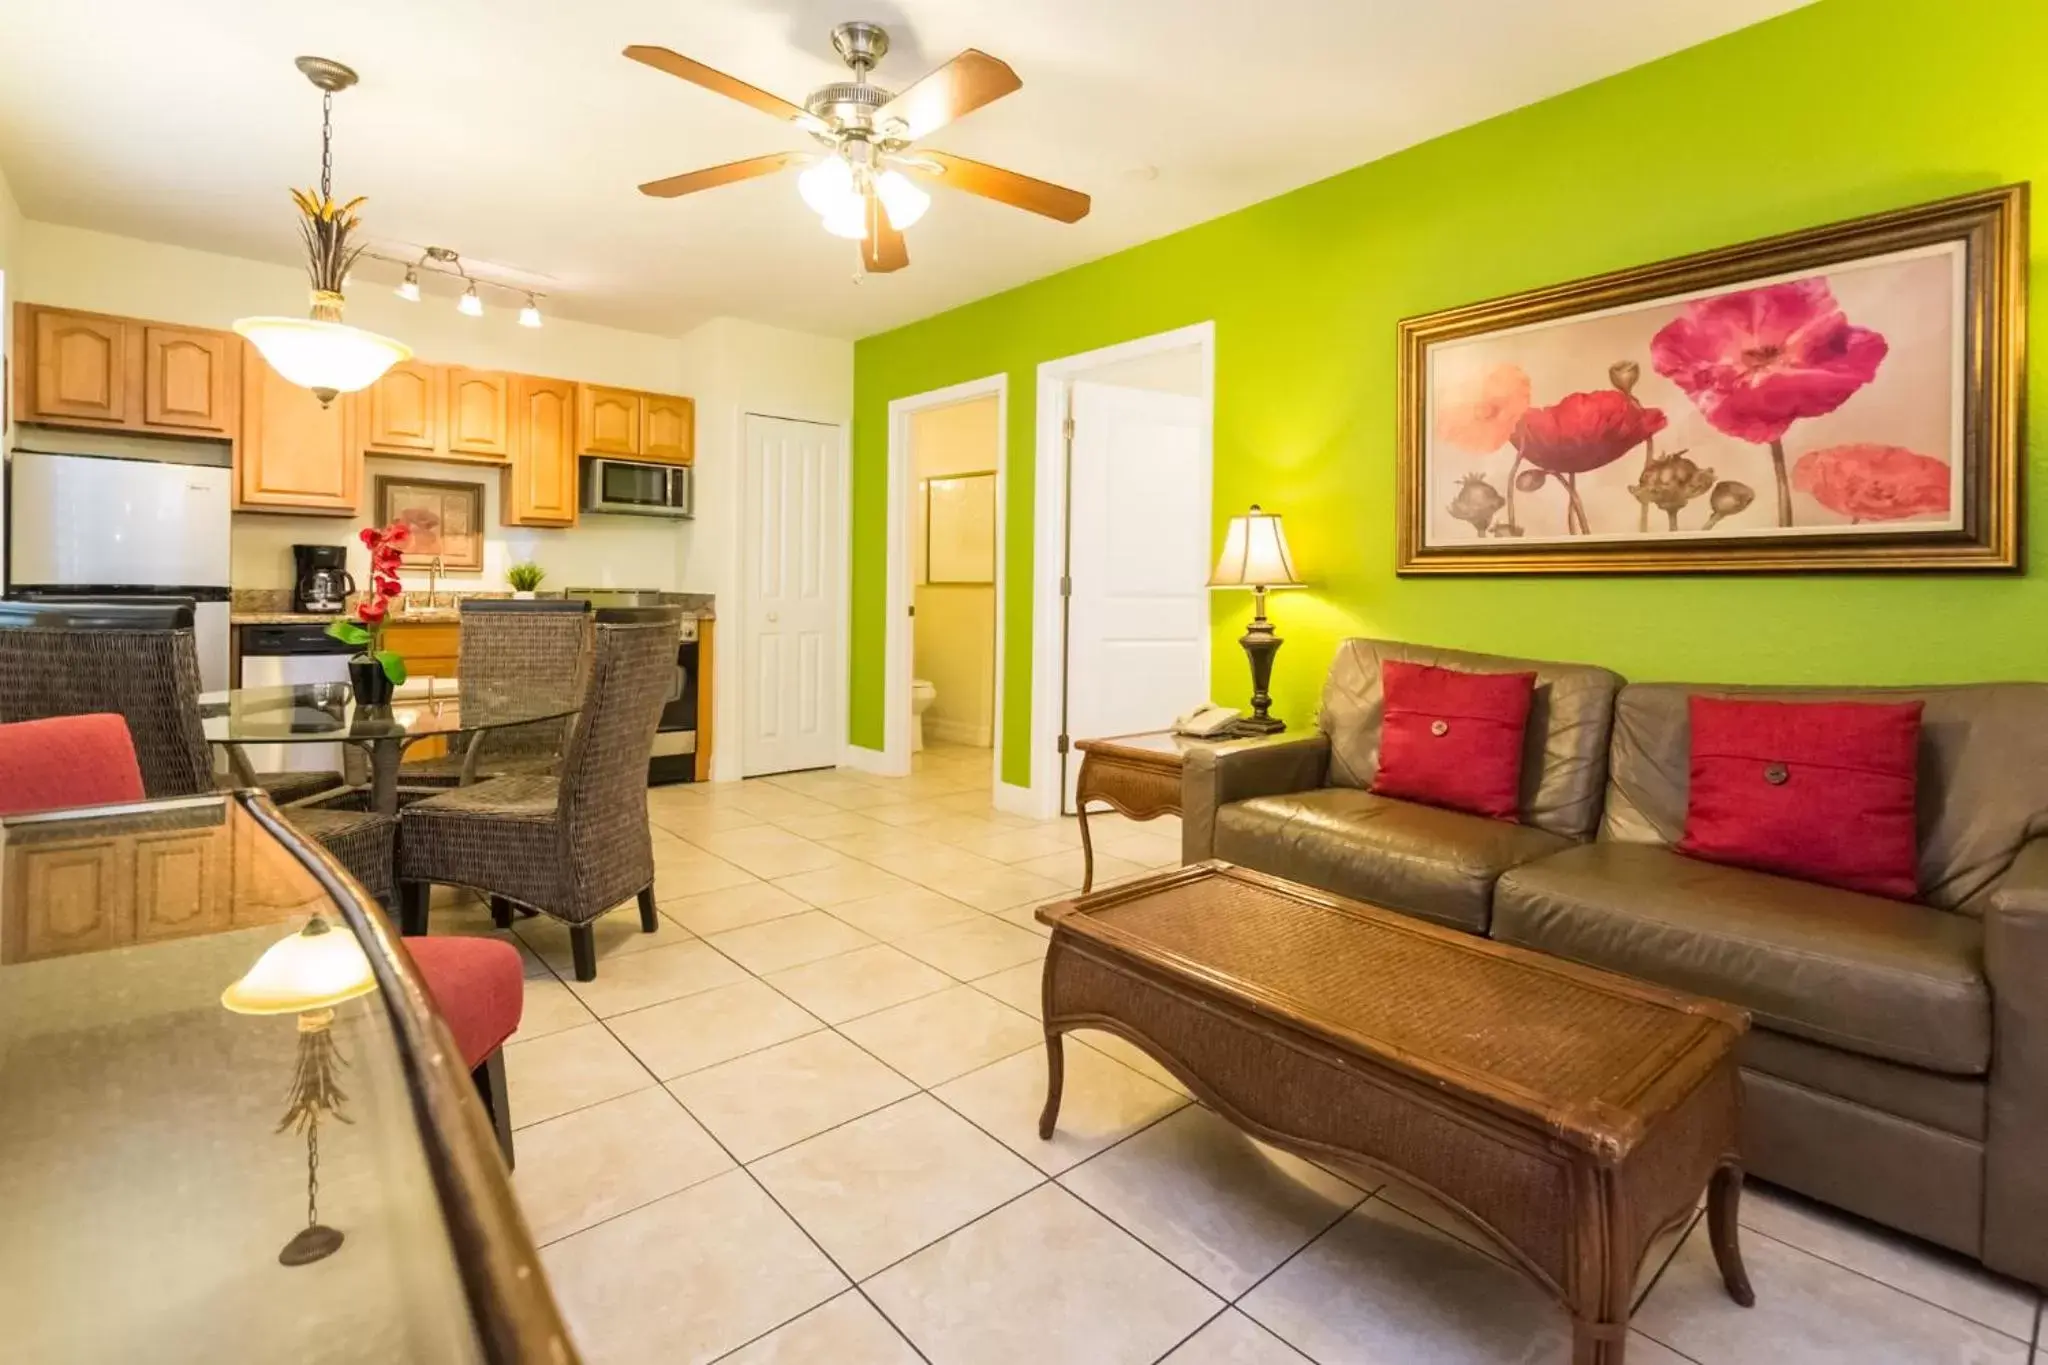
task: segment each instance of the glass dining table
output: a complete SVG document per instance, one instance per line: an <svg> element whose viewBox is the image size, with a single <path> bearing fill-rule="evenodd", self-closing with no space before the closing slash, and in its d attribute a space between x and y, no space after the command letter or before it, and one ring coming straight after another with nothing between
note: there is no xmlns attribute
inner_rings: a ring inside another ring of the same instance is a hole
<svg viewBox="0 0 2048 1365"><path fill-rule="evenodd" d="M566 718L580 710L581 694L558 693L541 684L465 684L455 677L424 677L400 685L388 706L360 706L348 682L304 683L203 693L200 698L201 719L208 742L225 748L231 772L242 786L255 785L253 767L245 752L245 745L347 744L362 749L368 756L370 808L388 815L396 812L402 760L409 745L439 737L463 756L462 784L473 780L485 733Z"/></svg>

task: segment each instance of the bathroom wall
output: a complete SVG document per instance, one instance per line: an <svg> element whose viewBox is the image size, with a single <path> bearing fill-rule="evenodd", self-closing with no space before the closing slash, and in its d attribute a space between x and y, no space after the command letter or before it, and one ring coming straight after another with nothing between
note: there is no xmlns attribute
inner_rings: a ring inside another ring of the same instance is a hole
<svg viewBox="0 0 2048 1365"><path fill-rule="evenodd" d="M926 738L989 747L993 737L995 597L993 584L932 584L927 574L924 481L936 477L994 471L997 461L997 400L992 396L914 413L911 419L911 461L916 490L911 526L915 582L914 675L933 684L938 697L925 716ZM989 562L993 564L993 519L989 524Z"/></svg>

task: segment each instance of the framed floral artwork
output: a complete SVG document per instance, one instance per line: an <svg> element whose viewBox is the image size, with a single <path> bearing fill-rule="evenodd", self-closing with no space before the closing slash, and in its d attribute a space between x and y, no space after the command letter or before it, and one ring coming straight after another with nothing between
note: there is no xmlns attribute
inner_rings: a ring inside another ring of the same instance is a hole
<svg viewBox="0 0 2048 1365"><path fill-rule="evenodd" d="M1407 320L1400 325L1399 573L2013 569L2017 567L2024 384L2027 186L2018 185L1747 244Z"/></svg>
<svg viewBox="0 0 2048 1365"><path fill-rule="evenodd" d="M482 571L484 547L484 486L480 483L445 481L381 475L375 479L374 496L378 524L388 526L401 521L411 532L401 563L404 568L426 568L437 562L440 570L455 572Z"/></svg>

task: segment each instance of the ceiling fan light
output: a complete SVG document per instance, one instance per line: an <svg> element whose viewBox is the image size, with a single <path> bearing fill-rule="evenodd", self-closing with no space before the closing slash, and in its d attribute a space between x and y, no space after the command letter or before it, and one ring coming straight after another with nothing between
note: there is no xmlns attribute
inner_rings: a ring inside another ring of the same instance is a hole
<svg viewBox="0 0 2048 1365"><path fill-rule="evenodd" d="M843 203L834 205L822 213L823 225L826 231L834 236L851 240L863 240L867 237L866 204L864 197L850 195Z"/></svg>
<svg viewBox="0 0 2048 1365"><path fill-rule="evenodd" d="M421 294L416 270L409 268L403 280L395 289L396 297L408 302L419 302Z"/></svg>
<svg viewBox="0 0 2048 1365"><path fill-rule="evenodd" d="M884 172L876 179L875 188L892 227L900 232L908 229L924 215L931 202L931 197L899 171L891 169Z"/></svg>
<svg viewBox="0 0 2048 1365"><path fill-rule="evenodd" d="M458 311L466 316L477 317L482 316L484 310L479 296L473 283L458 300Z"/></svg>
<svg viewBox="0 0 2048 1365"><path fill-rule="evenodd" d="M853 168L845 159L837 155L829 155L806 169L798 178L799 193L806 204L822 216L828 216L835 212L844 212L847 202L860 202L855 189Z"/></svg>
<svg viewBox="0 0 2048 1365"><path fill-rule="evenodd" d="M313 391L326 406L337 394L358 391L371 385L393 365L412 357L410 349L397 341L341 323L291 317L251 317L234 322L234 330L256 347L262 356L285 380Z"/></svg>

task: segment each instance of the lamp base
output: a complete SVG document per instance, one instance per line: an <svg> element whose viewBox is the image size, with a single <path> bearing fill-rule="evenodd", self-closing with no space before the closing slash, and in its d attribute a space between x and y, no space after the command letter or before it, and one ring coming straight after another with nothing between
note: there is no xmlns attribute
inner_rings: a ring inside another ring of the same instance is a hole
<svg viewBox="0 0 2048 1365"><path fill-rule="evenodd" d="M1253 715L1243 717L1233 723L1231 734L1241 737L1254 737L1270 735L1285 731L1287 727L1285 721L1270 715Z"/></svg>
<svg viewBox="0 0 2048 1365"><path fill-rule="evenodd" d="M344 1239L344 1233L325 1225L314 1223L304 1228L289 1241L280 1252L278 1258L280 1264L289 1267L303 1266L326 1258L340 1247Z"/></svg>
<svg viewBox="0 0 2048 1365"><path fill-rule="evenodd" d="M1264 588L1254 588L1255 615L1240 643L1248 656L1252 680L1251 713L1235 722L1234 731L1246 735L1264 735L1284 731L1285 723L1269 714L1271 700L1269 689L1274 659L1282 643L1264 614Z"/></svg>

